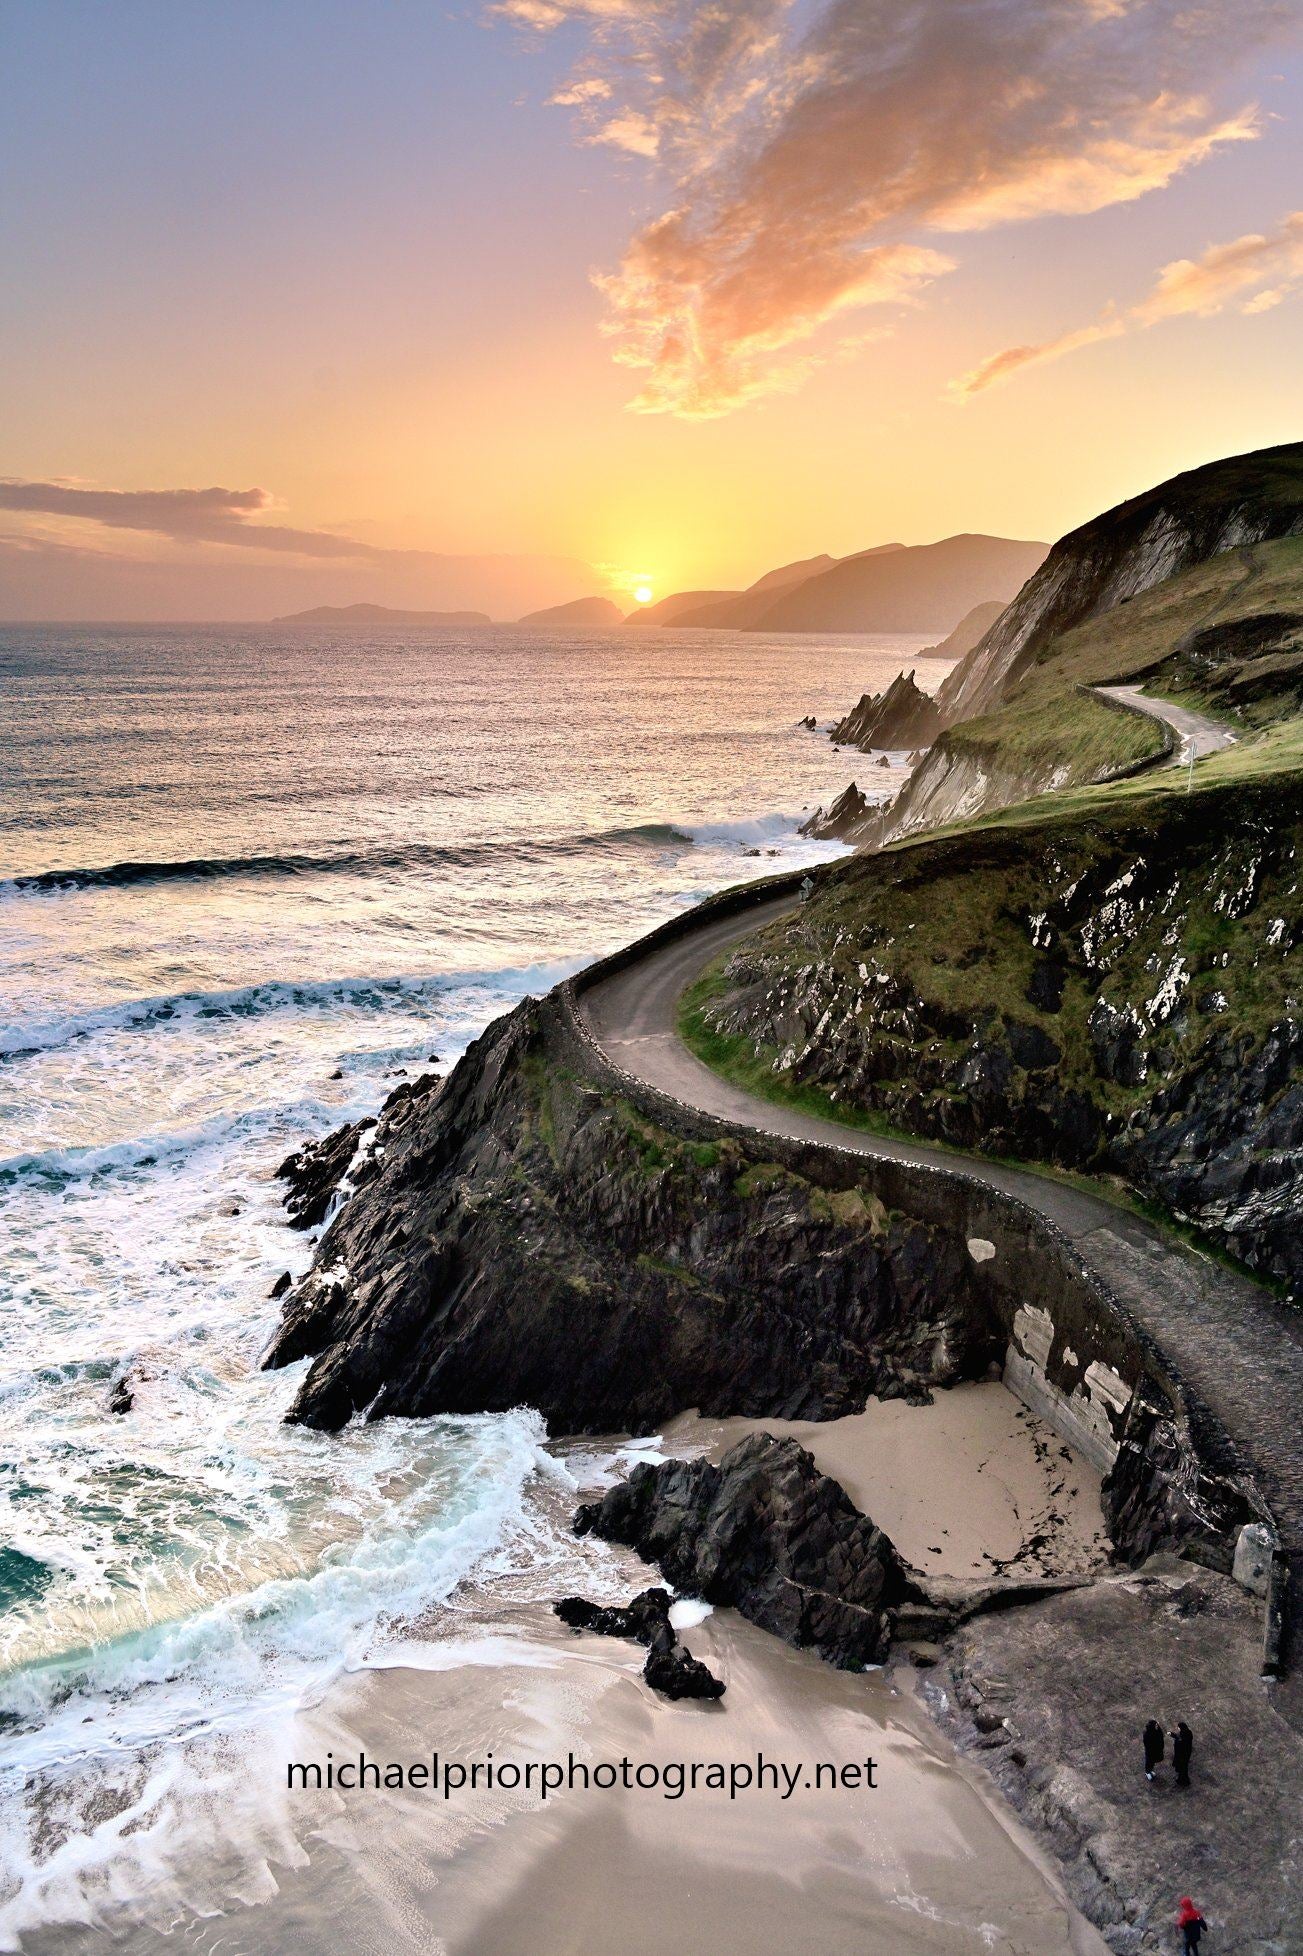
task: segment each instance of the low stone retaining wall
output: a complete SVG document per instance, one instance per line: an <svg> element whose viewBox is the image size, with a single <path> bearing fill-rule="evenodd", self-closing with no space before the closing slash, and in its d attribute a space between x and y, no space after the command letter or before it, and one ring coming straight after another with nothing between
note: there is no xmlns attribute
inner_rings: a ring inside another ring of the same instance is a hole
<svg viewBox="0 0 1303 1956"><path fill-rule="evenodd" d="M1228 1435L1185 1385L1161 1349L1112 1293L1102 1272L1087 1263L1050 1217L962 1167L913 1162L784 1137L756 1124L774 1161L831 1192L862 1186L895 1212L964 1235L973 1264L972 1275L1003 1335L1005 1381L1020 1398L1104 1473L1106 1510L1118 1553L1136 1562L1158 1547L1173 1547L1230 1574L1241 1529L1250 1521L1274 1527L1266 1502ZM643 960L650 950L691 936L703 923L797 894L802 876L786 875L723 893L569 980L544 1001L550 1044L584 1076L627 1099L646 1118L692 1140L718 1140L736 1132L730 1124L676 1100L619 1067L601 1047L582 1011L581 995L597 983Z"/></svg>

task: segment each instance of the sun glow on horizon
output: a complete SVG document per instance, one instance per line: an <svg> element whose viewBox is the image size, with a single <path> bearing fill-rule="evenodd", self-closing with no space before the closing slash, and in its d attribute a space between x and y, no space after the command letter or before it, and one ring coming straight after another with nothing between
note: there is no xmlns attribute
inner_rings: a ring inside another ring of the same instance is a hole
<svg viewBox="0 0 1303 1956"><path fill-rule="evenodd" d="M651 586L644 582L635 586L633 593L636 602L641 605L649 604L653 597L653 591Z"/></svg>

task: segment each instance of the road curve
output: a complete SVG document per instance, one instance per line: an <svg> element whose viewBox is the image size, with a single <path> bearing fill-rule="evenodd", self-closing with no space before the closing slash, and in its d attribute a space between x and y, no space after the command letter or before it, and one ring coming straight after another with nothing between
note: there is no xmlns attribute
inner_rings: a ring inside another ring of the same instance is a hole
<svg viewBox="0 0 1303 1956"><path fill-rule="evenodd" d="M870 1158L888 1158L962 1173L1009 1193L1059 1227L1220 1420L1256 1473L1273 1508L1294 1570L1296 1600L1303 1571L1303 1438L1296 1411L1303 1403L1303 1327L1297 1313L1254 1284L1106 1200L1032 1172L910 1141L883 1138L753 1096L715 1073L686 1048L677 1033L677 1007L684 990L721 952L798 908L790 894L742 912L704 918L700 929L650 948L643 957L578 989L578 1007L598 1044L616 1066L675 1100L748 1131L811 1142Z"/></svg>
<svg viewBox="0 0 1303 1956"><path fill-rule="evenodd" d="M1107 699L1157 720L1171 728L1177 737L1177 746L1167 761L1170 766L1183 766L1235 744L1237 736L1227 724L1193 710L1144 694L1136 684L1092 687L1092 691Z"/></svg>

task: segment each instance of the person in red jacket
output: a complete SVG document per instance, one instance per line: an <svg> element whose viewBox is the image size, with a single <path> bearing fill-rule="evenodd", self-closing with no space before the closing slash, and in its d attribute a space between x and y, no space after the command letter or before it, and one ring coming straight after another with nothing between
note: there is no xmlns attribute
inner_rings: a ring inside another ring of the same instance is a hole
<svg viewBox="0 0 1303 1956"><path fill-rule="evenodd" d="M1182 1934L1183 1956L1195 1956L1202 1936L1208 1925L1189 1896L1180 1899L1177 1917L1177 1926Z"/></svg>

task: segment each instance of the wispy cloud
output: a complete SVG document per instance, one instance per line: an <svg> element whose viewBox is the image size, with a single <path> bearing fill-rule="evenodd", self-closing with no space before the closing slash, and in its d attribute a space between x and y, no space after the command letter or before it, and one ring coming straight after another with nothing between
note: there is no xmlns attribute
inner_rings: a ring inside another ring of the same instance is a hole
<svg viewBox="0 0 1303 1956"><path fill-rule="evenodd" d="M262 488L235 491L222 488L131 491L67 485L61 482L0 479L0 509L22 514L74 518L110 528L143 532L179 541L223 544L249 549L289 552L319 558L361 558L386 554L369 545L331 533L253 521L272 505L271 495Z"/></svg>
<svg viewBox="0 0 1303 1956"><path fill-rule="evenodd" d="M1259 128L1253 105L1219 105L1211 94L1235 62L1296 14L1281 0L961 0L553 0L502 0L490 10L536 33L567 26L582 33L583 51L563 99L574 110L580 138L652 159L668 189L663 210L633 236L618 268L600 275L615 358L645 375L633 408L696 417L722 414L807 372L836 344L836 321L852 309L913 303L953 264L948 241L965 233L1051 214L1082 214L1139 198Z"/></svg>
<svg viewBox="0 0 1303 1956"><path fill-rule="evenodd" d="M1270 310L1303 286L1303 211L1295 211L1270 233L1249 233L1227 243L1211 246L1200 257L1178 259L1163 267L1150 294L1123 314L1110 307L1098 320L1041 343L1007 348L984 360L951 384L950 394L961 401L1007 381L1031 366L1049 363L1092 343L1147 328L1182 315L1212 316L1233 305L1249 316Z"/></svg>

